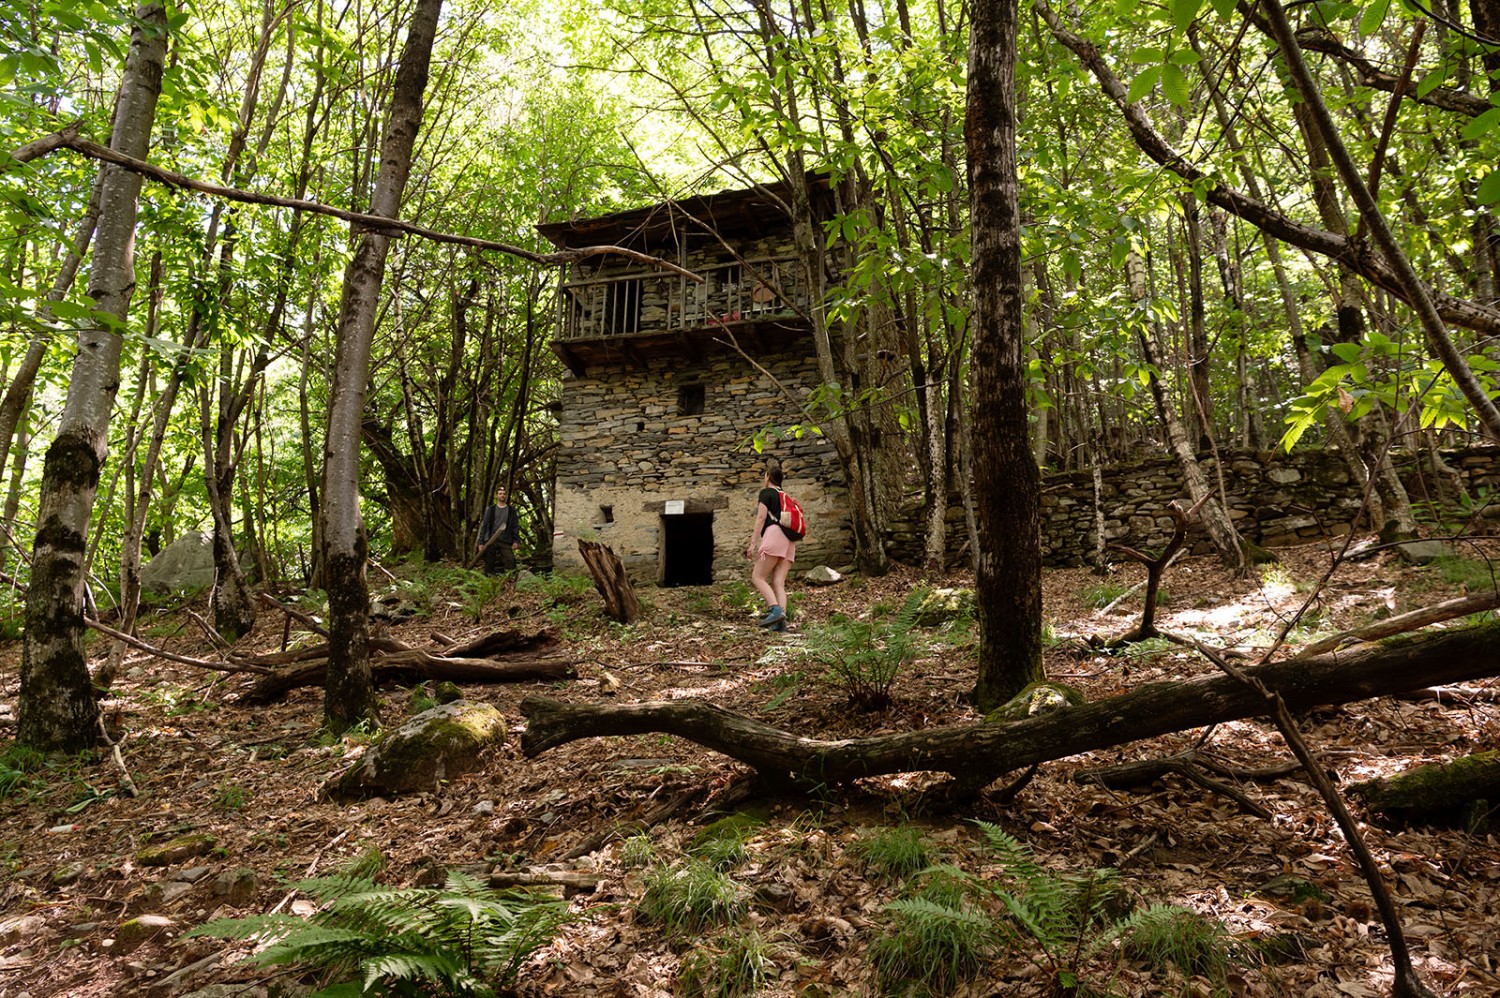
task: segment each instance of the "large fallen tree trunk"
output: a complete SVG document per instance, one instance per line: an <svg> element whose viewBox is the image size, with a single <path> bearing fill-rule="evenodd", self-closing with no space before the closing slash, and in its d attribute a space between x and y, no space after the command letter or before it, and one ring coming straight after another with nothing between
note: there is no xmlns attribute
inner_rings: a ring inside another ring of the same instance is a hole
<svg viewBox="0 0 1500 998"><path fill-rule="evenodd" d="M662 732L677 735L746 763L771 780L797 779L825 784L884 774L918 771L947 772L968 788L982 787L1010 770L1159 735L1265 714L1266 699L1240 682L1217 674L1182 682L1150 684L1117 697L1009 723L980 723L853 739L825 740L797 735L698 700L617 705L571 704L537 696L527 697L520 706L529 723L521 742L529 758L571 741L591 737ZM1367 699L1436 684L1458 682L1500 673L1500 622L1462 630L1397 638L1313 657L1293 659L1244 670L1281 695L1292 709Z"/></svg>
<svg viewBox="0 0 1500 998"><path fill-rule="evenodd" d="M496 631L436 655L388 637L371 638L370 647L375 656L370 664L376 684L443 680L466 683L504 683L536 680L551 681L575 677L573 662L555 655L537 654L556 645L556 634L549 628L528 634L514 630ZM328 646L325 642L292 652L274 653L254 661L264 664L273 661L289 665L261 678L239 701L251 705L275 702L292 689L323 684L326 678Z"/></svg>

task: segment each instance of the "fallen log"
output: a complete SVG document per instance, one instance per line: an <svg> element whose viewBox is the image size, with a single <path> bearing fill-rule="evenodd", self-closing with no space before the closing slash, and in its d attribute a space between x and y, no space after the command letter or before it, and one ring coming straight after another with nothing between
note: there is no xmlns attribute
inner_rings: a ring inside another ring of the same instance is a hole
<svg viewBox="0 0 1500 998"><path fill-rule="evenodd" d="M1214 674L1182 682L1149 684L1117 697L1013 722L968 724L861 738L825 740L788 732L699 700L607 705L572 704L538 696L526 697L520 708L529 721L521 746L528 758L580 738L662 732L677 735L746 763L773 781L792 779L827 784L892 773L932 771L952 774L967 786L980 787L1015 769L1155 736L1265 714L1266 699L1229 676ZM1465 681L1500 673L1500 622L1460 630L1400 637L1316 656L1297 658L1244 670L1283 697L1291 709L1355 701L1432 685Z"/></svg>
<svg viewBox="0 0 1500 998"><path fill-rule="evenodd" d="M500 661L439 656L413 649L383 655L370 663L375 684L408 684L430 680L445 680L464 683L503 683L533 681L552 681L575 678L576 670L572 661L559 656L540 656ZM327 669L327 658L298 664L262 678L239 698L239 703L257 705L274 702L295 688L324 685Z"/></svg>
<svg viewBox="0 0 1500 998"><path fill-rule="evenodd" d="M1387 778L1378 778L1350 785L1350 793L1363 799L1371 810L1409 820L1438 821L1472 817L1475 806L1481 806L1480 815L1500 802L1500 751L1492 750L1458 758L1448 762L1424 765Z"/></svg>
<svg viewBox="0 0 1500 998"><path fill-rule="evenodd" d="M1350 644L1370 641L1411 631L1439 622L1500 608L1500 591L1486 591L1446 601L1387 618L1349 631L1327 637L1311 644L1302 651L1302 655L1316 655Z"/></svg>

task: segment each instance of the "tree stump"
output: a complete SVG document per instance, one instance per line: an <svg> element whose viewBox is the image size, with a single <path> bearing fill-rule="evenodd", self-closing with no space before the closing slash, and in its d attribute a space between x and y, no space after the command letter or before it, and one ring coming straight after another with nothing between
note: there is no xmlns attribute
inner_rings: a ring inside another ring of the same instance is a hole
<svg viewBox="0 0 1500 998"><path fill-rule="evenodd" d="M626 624L633 623L639 617L640 609L638 597L619 557L604 543L579 539L580 554L588 567L597 589L604 601L607 615L615 621Z"/></svg>

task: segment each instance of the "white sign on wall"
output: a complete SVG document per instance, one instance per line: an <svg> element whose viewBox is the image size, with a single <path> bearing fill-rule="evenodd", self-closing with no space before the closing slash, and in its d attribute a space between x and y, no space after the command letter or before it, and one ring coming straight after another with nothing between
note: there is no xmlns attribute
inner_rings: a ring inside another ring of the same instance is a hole
<svg viewBox="0 0 1500 998"><path fill-rule="evenodd" d="M664 507L663 511L664 515L683 515L685 511L685 500L668 500L664 502Z"/></svg>

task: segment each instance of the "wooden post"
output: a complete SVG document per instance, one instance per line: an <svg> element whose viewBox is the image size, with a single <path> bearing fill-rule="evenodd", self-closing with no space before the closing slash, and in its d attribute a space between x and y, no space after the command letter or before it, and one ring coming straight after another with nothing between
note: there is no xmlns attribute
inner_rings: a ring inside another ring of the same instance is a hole
<svg viewBox="0 0 1500 998"><path fill-rule="evenodd" d="M579 539L579 551L590 571L597 589L603 598L608 616L621 623L631 624L639 617L640 611L639 601L621 560L605 543Z"/></svg>

